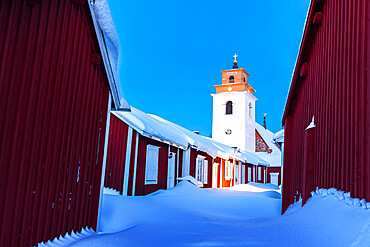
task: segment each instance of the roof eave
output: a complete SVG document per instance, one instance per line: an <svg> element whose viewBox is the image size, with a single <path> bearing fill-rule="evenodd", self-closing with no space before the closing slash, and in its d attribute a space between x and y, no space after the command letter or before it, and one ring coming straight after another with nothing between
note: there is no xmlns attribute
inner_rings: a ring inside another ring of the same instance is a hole
<svg viewBox="0 0 370 247"><path fill-rule="evenodd" d="M94 6L89 3L88 4L89 8L94 27L98 41L99 46L102 57L103 63L105 68L112 97L114 105L116 110L120 109L125 110L129 110L130 108L129 104L124 100L117 77L112 67L112 65L109 58L107 49L103 34L96 19L93 7Z"/></svg>
<svg viewBox="0 0 370 247"><path fill-rule="evenodd" d="M282 120L282 126L286 125L285 124L286 118L288 117L291 106L293 100L296 87L296 82L299 77L299 72L300 66L303 62L303 58L302 58L304 51L306 48L306 44L311 37L308 34L313 24L312 22L317 5L319 1L317 0L311 0L310 6L307 15L303 34L302 39L300 45L299 52L297 57L293 74L289 90L288 96L286 101L285 108Z"/></svg>

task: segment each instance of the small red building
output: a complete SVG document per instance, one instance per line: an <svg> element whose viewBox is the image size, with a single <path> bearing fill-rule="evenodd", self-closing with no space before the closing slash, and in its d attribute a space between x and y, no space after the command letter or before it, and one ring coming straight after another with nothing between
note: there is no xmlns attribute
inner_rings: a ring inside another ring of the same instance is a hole
<svg viewBox="0 0 370 247"><path fill-rule="evenodd" d="M112 111L110 128L107 163L105 177L105 186L116 190L125 195L145 195L161 189L169 189L177 184L177 178L182 176L182 166L183 150L187 149L187 142L173 130L159 121L132 107L130 111L125 112L121 111Z"/></svg>
<svg viewBox="0 0 370 247"><path fill-rule="evenodd" d="M192 132L182 127L156 116L144 113L132 107L130 111L112 111L111 118L107 164L105 178L105 186L116 190L125 195L145 195L160 189L167 189L177 185L177 179L189 175L193 176L197 180L200 187L213 188L229 187L235 185L235 174L246 174L241 172L241 167L245 168L248 159L254 169L250 171L250 177L256 182L266 182L266 168L269 164L253 154L242 152L238 152L234 149ZM245 182L252 181L244 178Z"/></svg>
<svg viewBox="0 0 370 247"><path fill-rule="evenodd" d="M95 17L96 13L87 1L63 1L51 0L47 1L5 0L0 2L0 169L0 246L33 246L67 233L76 232L86 227L97 227L102 168L104 161L107 127L107 116L111 106L120 107L121 101L120 94L109 59L108 51L105 47L106 34Z"/></svg>
<svg viewBox="0 0 370 247"><path fill-rule="evenodd" d="M334 187L343 191L350 191L352 197L365 199L370 202L370 105L369 75L370 53L370 4L369 0L347 1L323 1L313 0L311 3L291 84L282 123L285 128L284 150L283 202L283 212L293 203L302 198L304 204L310 196L310 192L318 188L329 188Z"/></svg>

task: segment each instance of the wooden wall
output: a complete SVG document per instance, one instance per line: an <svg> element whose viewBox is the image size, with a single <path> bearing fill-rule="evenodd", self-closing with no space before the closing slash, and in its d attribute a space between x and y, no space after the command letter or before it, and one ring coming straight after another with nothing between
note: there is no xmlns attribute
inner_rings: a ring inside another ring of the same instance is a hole
<svg viewBox="0 0 370 247"><path fill-rule="evenodd" d="M350 191L352 197L370 199L370 114L369 99L370 93L368 69L370 62L370 31L369 27L370 5L368 0L335 0L320 1L314 0L312 2L295 70L283 120L285 127L283 202L283 212L301 197L304 203L315 188L327 188L334 187L343 191ZM305 131L314 116L316 128ZM317 12L322 12L322 22L317 22Z"/></svg>
<svg viewBox="0 0 370 247"><path fill-rule="evenodd" d="M4 0L0 2L0 162L0 246L30 246L72 231L79 231L85 226L96 228L98 210L109 94L108 81L101 58L92 63L91 57L100 53L88 5L75 5L68 1L51 0L47 1Z"/></svg>

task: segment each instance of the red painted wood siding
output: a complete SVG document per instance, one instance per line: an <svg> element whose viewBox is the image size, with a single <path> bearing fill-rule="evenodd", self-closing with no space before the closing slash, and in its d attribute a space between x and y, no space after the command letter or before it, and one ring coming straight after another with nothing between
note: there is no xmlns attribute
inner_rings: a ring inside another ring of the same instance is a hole
<svg viewBox="0 0 370 247"><path fill-rule="evenodd" d="M279 173L278 178L278 185L282 184L281 183L281 167L268 167L267 170L267 183L271 183L271 178L270 173Z"/></svg>
<svg viewBox="0 0 370 247"><path fill-rule="evenodd" d="M122 194L125 164L127 143L128 127L124 122L117 117L111 113L109 138L107 158L106 166L105 181L105 187L111 188L117 190Z"/></svg>
<svg viewBox="0 0 370 247"><path fill-rule="evenodd" d="M198 150L192 149L191 148L190 161L190 175L194 177L195 178L196 163L196 159L198 155L200 155L205 156L207 161L208 161L208 173L207 171L208 179L208 183L203 186L205 188L211 188L212 186L212 169L213 165L212 161L213 161L212 157L206 153Z"/></svg>
<svg viewBox="0 0 370 247"><path fill-rule="evenodd" d="M149 194L160 189L167 189L167 182L168 160L168 149L169 145L167 144L150 139L140 135L139 139L139 143L138 156L137 167L136 190L135 195L144 195ZM145 176L146 156L146 152L148 144L160 147L159 151L158 174L158 183L154 185L145 185Z"/></svg>
<svg viewBox="0 0 370 247"><path fill-rule="evenodd" d="M233 178L229 179L226 180L225 177L225 166L226 160L222 159L221 160L221 165L220 163L221 169L221 175L222 187L229 187L233 186ZM231 159L228 161L232 163L234 161ZM234 174L234 169L231 170L232 174Z"/></svg>
<svg viewBox="0 0 370 247"><path fill-rule="evenodd" d="M183 150L181 149L179 149L179 165L178 176L179 178L183 177L182 171L183 163ZM176 182L177 184L177 181Z"/></svg>
<svg viewBox="0 0 370 247"><path fill-rule="evenodd" d="M135 151L136 151L137 133L134 129L132 132L131 154L130 152L130 165L129 174L128 189L127 194L128 196L132 196L134 179L134 174L136 155Z"/></svg>
<svg viewBox="0 0 370 247"><path fill-rule="evenodd" d="M266 168L265 166L260 166L256 166L255 173L256 182L260 183L264 183L264 179ZM258 179L258 171L259 167L261 167L261 179Z"/></svg>
<svg viewBox="0 0 370 247"><path fill-rule="evenodd" d="M176 187L178 180L177 182L177 177L176 175L179 174L178 171L178 161L180 161L177 156L178 156L177 150L179 149L173 146L170 146L170 151L176 154L175 157L175 185Z"/></svg>
<svg viewBox="0 0 370 247"><path fill-rule="evenodd" d="M348 1L341 0L321 1L313 0L311 7L292 83L283 120L285 127L284 178L283 187L283 212L302 195L303 190L309 191L317 187L326 188L334 187L344 191L350 191L352 197L363 198L370 202L370 127L370 113L369 100L370 93L368 69L370 62L370 31L369 26L370 4L368 0ZM316 128L312 129L312 139L310 143L313 147L305 146L305 129L311 121L313 114L315 118ZM312 175L308 176L303 171L305 157L311 158ZM323 12L322 25L311 25L315 12ZM307 61L307 77L299 77L299 67ZM303 177L307 178L304 184Z"/></svg>
<svg viewBox="0 0 370 247"><path fill-rule="evenodd" d="M91 54L100 53L88 6L76 6L67 1L42 1L32 6L21 0L17 1L4 0L0 2L0 162L0 246L27 246L34 245L41 241L46 241L67 232L79 231L85 226L96 228L100 189L101 173L108 104L109 90L103 65L93 65L90 61Z"/></svg>
<svg viewBox="0 0 370 247"><path fill-rule="evenodd" d="M249 182L253 182L254 177L253 172L254 174L254 168L255 166L251 164L246 164L246 169L245 167L246 171L246 174L245 172L246 176L246 183L248 183L248 168L251 168L251 181Z"/></svg>
<svg viewBox="0 0 370 247"><path fill-rule="evenodd" d="M168 149L169 145L164 143L153 140L140 135L139 136L138 151L137 158L135 153L136 149L136 144L137 132L133 129L132 138L130 160L129 177L128 182L127 195L132 196L134 180L135 160L137 159L135 190L135 195L145 195L153 192L159 189L167 189L168 153ZM122 194L124 178L128 132L129 126L113 114L111 114L111 120L109 140L105 182L105 186L117 190ZM154 185L145 185L146 152L146 148L148 144L154 145L160 147L159 159L158 184ZM180 158L179 162L180 170L180 177L181 175L182 155L183 153L181 148L179 152ZM177 153L178 148L171 146L170 147L171 152ZM177 158L176 156L175 169L175 175L177 171ZM177 179L174 184L177 185ZM167 156L167 161L165 160Z"/></svg>

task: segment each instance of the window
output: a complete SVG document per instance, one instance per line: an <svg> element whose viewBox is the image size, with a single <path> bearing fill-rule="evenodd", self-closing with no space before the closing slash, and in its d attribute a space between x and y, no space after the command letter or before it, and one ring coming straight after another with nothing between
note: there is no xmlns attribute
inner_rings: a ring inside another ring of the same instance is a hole
<svg viewBox="0 0 370 247"><path fill-rule="evenodd" d="M197 181L202 183L203 184L208 184L208 160L206 160L206 157L199 155L198 155L196 159L196 175L195 173L196 179Z"/></svg>
<svg viewBox="0 0 370 247"><path fill-rule="evenodd" d="M225 163L224 172L225 176L225 180L229 180L233 177L232 170L232 163L230 161L226 161Z"/></svg>
<svg viewBox="0 0 370 247"><path fill-rule="evenodd" d="M159 147L151 145L147 145L146 158L145 178L145 184L157 184L158 178L158 169L159 151Z"/></svg>
<svg viewBox="0 0 370 247"><path fill-rule="evenodd" d="M233 83L234 81L234 76L230 76L229 79L229 83Z"/></svg>
<svg viewBox="0 0 370 247"><path fill-rule="evenodd" d="M263 179L261 177L261 167L258 167L258 180L259 180Z"/></svg>
<svg viewBox="0 0 370 247"><path fill-rule="evenodd" d="M251 182L252 180L252 171L251 167L248 167L248 182Z"/></svg>
<svg viewBox="0 0 370 247"><path fill-rule="evenodd" d="M252 103L249 103L249 117L252 118L252 112L253 108L252 107Z"/></svg>
<svg viewBox="0 0 370 247"><path fill-rule="evenodd" d="M233 105L231 101L228 101L226 104L226 114L233 114Z"/></svg>

